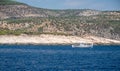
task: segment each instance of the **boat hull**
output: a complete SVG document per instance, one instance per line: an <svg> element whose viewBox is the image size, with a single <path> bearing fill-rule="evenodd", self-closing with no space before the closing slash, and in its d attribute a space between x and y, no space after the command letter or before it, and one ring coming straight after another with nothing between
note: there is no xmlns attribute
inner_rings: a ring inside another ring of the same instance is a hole
<svg viewBox="0 0 120 71"><path fill-rule="evenodd" d="M94 46L76 46L72 45L72 48L92 48Z"/></svg>
<svg viewBox="0 0 120 71"><path fill-rule="evenodd" d="M72 45L72 48L92 48L93 46L93 44L85 44L81 43L83 44L79 43L81 44L76 44Z"/></svg>

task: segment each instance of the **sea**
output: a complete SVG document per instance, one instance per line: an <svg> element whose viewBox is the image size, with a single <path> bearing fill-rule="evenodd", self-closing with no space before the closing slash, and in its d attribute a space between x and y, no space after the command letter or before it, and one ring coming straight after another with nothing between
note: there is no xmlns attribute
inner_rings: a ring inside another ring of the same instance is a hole
<svg viewBox="0 0 120 71"><path fill-rule="evenodd" d="M72 48L71 45L33 45L27 44L29 45L0 45L0 71L120 71L120 45L94 45L94 47L92 48Z"/></svg>

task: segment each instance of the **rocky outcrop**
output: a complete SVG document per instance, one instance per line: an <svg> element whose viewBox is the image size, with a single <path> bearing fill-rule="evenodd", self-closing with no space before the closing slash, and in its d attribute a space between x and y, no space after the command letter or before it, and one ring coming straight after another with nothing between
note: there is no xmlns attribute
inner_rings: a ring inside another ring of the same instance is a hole
<svg viewBox="0 0 120 71"><path fill-rule="evenodd" d="M10 4L6 5L0 5L0 34L6 34L9 32L10 32L9 34L13 34L17 32L18 32L21 34L42 34L40 33L49 34L58 34L67 35L84 36L89 36L89 35L102 37L112 39L120 40L120 11L102 11L87 9L83 9L59 10L55 10L39 8L32 7L25 4L17 4L11 5L13 4Z"/></svg>

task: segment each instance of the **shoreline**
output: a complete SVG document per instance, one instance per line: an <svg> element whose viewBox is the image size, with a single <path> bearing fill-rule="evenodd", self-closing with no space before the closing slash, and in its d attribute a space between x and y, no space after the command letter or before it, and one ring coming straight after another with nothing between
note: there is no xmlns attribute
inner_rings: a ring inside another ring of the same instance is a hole
<svg viewBox="0 0 120 71"><path fill-rule="evenodd" d="M53 44L55 43L51 44L43 44L39 43L41 44L31 43L24 43L26 44L22 43L12 43L14 44L8 43L0 43L0 45L54 45L52 46L57 45L71 45L76 43L74 43L70 44L72 43L68 44L70 43L66 44ZM93 44L94 45L120 45L120 44L116 43L104 44L99 43L101 44L95 44L97 43Z"/></svg>
<svg viewBox="0 0 120 71"><path fill-rule="evenodd" d="M94 43L94 45L120 45L120 41L111 39L101 38L103 37L89 36L82 37L76 36L71 36L57 35L53 35L43 34L41 35L21 35L17 36L13 35L0 35L0 45L3 44L15 44L19 45L23 44L24 45L28 44L29 46L29 44L38 45L70 45L76 43L83 43L81 42L88 43Z"/></svg>

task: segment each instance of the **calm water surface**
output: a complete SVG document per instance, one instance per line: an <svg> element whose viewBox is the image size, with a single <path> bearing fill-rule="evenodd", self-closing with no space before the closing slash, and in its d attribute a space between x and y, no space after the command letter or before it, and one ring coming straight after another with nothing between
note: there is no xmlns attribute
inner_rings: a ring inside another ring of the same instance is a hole
<svg viewBox="0 0 120 71"><path fill-rule="evenodd" d="M0 45L0 71L120 71L120 45L111 45L107 46L105 45L95 46L92 48L72 48L71 45Z"/></svg>

